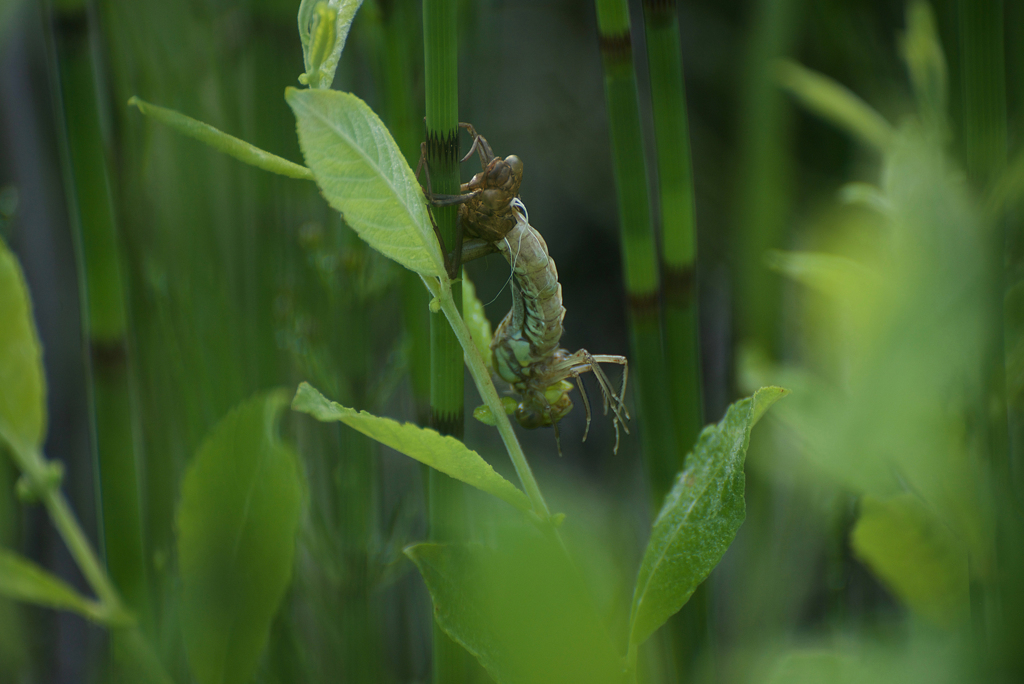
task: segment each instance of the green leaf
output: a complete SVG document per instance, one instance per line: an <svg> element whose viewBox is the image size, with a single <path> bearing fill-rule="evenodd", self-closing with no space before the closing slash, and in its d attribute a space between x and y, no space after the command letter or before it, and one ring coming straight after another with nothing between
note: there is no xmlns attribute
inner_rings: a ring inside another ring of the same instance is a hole
<svg viewBox="0 0 1024 684"><path fill-rule="evenodd" d="M860 516L851 536L851 544L856 554L903 602L920 615L943 627L952 627L969 618L969 575L967 550L963 543L913 494L905 493L883 501L869 496L862 497Z"/></svg>
<svg viewBox="0 0 1024 684"><path fill-rule="evenodd" d="M288 87L285 98L296 116L299 140L306 163L313 172L321 191L333 208L343 213L345 221L374 249L420 275L440 277L445 274L444 261L427 213L426 202L414 174L386 128L377 116L362 100L351 94L328 90L301 90Z"/></svg>
<svg viewBox="0 0 1024 684"><path fill-rule="evenodd" d="M860 680L855 673L859 664L852 657L837 651L821 649L804 649L787 653L779 658L766 680L766 684L820 684L824 682L831 684L855 684Z"/></svg>
<svg viewBox="0 0 1024 684"><path fill-rule="evenodd" d="M238 160L261 169L292 178L308 180L314 180L313 173L307 168L265 151L246 142L223 132L207 124L170 109L151 104L133 96L128 101L128 106L136 106L144 115L149 116L183 134L201 142Z"/></svg>
<svg viewBox="0 0 1024 684"><path fill-rule="evenodd" d="M175 684L172 678L168 675L152 645L142 634L137 627L114 630L111 634L111 649L113 657L114 682L130 682L134 684Z"/></svg>
<svg viewBox="0 0 1024 684"><path fill-rule="evenodd" d="M902 55L905 60L918 103L918 110L922 119L934 126L945 128L947 105L948 80L946 64L934 14L929 4L923 0L914 0L907 5L907 30L900 43Z"/></svg>
<svg viewBox="0 0 1024 684"><path fill-rule="evenodd" d="M305 72L300 80L314 88L327 89L331 87L340 56L346 42L350 27L356 13L362 4L362 0L302 0L298 13L298 29L304 55Z"/></svg>
<svg viewBox="0 0 1024 684"><path fill-rule="evenodd" d="M32 307L22 271L14 256L0 238L0 328L0 423L6 424L5 432L26 446L37 450L44 440L46 429L45 396L46 386L42 363L42 353L32 315Z"/></svg>
<svg viewBox="0 0 1024 684"><path fill-rule="evenodd" d="M848 89L830 78L790 61L781 61L777 69L777 77L781 86L788 91L808 110L859 138L864 142L881 150L888 148L893 136L892 127L880 114Z"/></svg>
<svg viewBox="0 0 1024 684"><path fill-rule="evenodd" d="M112 616L98 603L84 597L63 581L32 562L11 551L0 549L0 595L16 600L59 610L69 610L96 622L108 625L112 620Z"/></svg>
<svg viewBox="0 0 1024 684"><path fill-rule="evenodd" d="M201 684L242 683L250 680L267 641L272 620L289 584L302 505L303 486L295 453L276 437L277 416L288 401L285 390L275 390L249 399L230 411L216 426L197 451L185 475L177 514L179 570L182 588L182 629L192 673Z"/></svg>
<svg viewBox="0 0 1024 684"><path fill-rule="evenodd" d="M474 344L487 365L491 366L491 355L492 327L486 316L483 305L477 296L474 284L464 273L462 277L463 285L463 318L471 334Z"/></svg>
<svg viewBox="0 0 1024 684"><path fill-rule="evenodd" d="M768 408L788 392L780 387L767 387L759 390L751 397L732 404L719 425L705 427L666 499L654 525L640 568L631 609L630 646L638 646L684 605L695 590L719 562L734 538L745 517L743 468L751 429Z"/></svg>
<svg viewBox="0 0 1024 684"><path fill-rule="evenodd" d="M451 436L443 436L431 429L423 428L410 423L401 424L391 419L378 417L363 411L357 411L328 400L308 383L302 382L298 389L292 403L293 410L306 413L323 422L342 422L369 437L449 476L497 497L523 511L529 511L531 507L526 495L500 475L477 453L467 448L463 443Z"/></svg>
<svg viewBox="0 0 1024 684"><path fill-rule="evenodd" d="M437 624L454 640L474 656L498 684L560 684L571 681L598 684L624 681L622 662L592 605L592 600L583 590L585 584L560 552L539 538L504 538L498 549L469 544L420 544L406 548L405 553L416 564L430 592Z"/></svg>

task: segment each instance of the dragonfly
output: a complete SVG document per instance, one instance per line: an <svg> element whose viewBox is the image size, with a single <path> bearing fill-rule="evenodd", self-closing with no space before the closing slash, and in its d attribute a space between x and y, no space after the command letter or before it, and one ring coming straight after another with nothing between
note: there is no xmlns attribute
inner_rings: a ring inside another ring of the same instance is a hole
<svg viewBox="0 0 1024 684"><path fill-rule="evenodd" d="M460 122L459 127L467 130L474 140L469 151L461 161L466 162L476 151L479 155L482 170L460 186L460 195L433 194L427 163L426 142L421 143L421 155L416 173L417 179L425 169L427 186L425 193L431 205L437 207L459 204L459 211L455 241L456 248L451 254L445 250L444 241L435 222L434 229L442 248L449 277L455 279L462 262L485 256L496 251L494 244L502 240L514 227L516 220L510 201L518 196L523 172L523 162L514 154L503 159L495 154L485 138L477 133L471 124Z"/></svg>
<svg viewBox="0 0 1024 684"><path fill-rule="evenodd" d="M461 195L435 195L431 192L428 168L425 194L431 205L438 206L460 204L455 254L445 258L456 274L460 264L499 251L512 268L513 305L496 330L491 345L491 367L522 398L510 412L524 429L553 426L559 456L561 452L558 423L573 409L571 377L576 381L586 412L585 442L591 425L591 405L580 376L593 373L601 392L605 416L611 412L616 435L614 454L619 449L620 429L629 434L627 423L630 418L624 399L628 377L628 361L623 355L594 355L582 348L574 353L560 347L565 311L556 267L542 235L530 225L527 209L518 195L523 173L523 162L516 156L498 157L487 142L469 123L459 123L473 138L472 148L462 160L466 161L477 151L483 169L460 187ZM617 364L623 367L621 387L617 393L600 364ZM426 166L426 146L424 142L417 176Z"/></svg>

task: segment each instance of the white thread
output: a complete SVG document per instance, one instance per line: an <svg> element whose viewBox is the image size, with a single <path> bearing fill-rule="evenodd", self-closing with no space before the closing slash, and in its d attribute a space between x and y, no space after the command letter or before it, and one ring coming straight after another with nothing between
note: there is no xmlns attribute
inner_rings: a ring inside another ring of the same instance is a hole
<svg viewBox="0 0 1024 684"><path fill-rule="evenodd" d="M510 275L494 298L487 303L488 306L495 301L501 294L512 279L514 275L514 270L518 257L518 255L521 251L522 230L520 231L519 242L511 266ZM503 238L510 253L512 252L510 244L507 237Z"/></svg>

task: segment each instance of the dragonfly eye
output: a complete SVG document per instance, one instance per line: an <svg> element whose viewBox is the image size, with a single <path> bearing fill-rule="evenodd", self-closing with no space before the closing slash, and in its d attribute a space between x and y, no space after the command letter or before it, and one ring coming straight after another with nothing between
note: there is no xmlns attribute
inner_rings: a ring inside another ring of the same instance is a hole
<svg viewBox="0 0 1024 684"><path fill-rule="evenodd" d="M523 162L515 155L511 155L506 157L505 161L513 176L518 179L521 178L523 171Z"/></svg>

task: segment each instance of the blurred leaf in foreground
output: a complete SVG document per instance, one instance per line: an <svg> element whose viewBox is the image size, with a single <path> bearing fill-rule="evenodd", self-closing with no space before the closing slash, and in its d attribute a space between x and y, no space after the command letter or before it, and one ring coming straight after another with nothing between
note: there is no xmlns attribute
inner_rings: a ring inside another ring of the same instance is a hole
<svg viewBox="0 0 1024 684"><path fill-rule="evenodd" d="M911 606L946 624L958 618L966 580L952 547L965 549L973 577L986 577L992 568L990 495L985 493L987 429L993 400L987 394L987 350L1001 325L989 301L990 279L986 242L994 229L988 214L968 189L964 173L946 151L945 68L933 18L923 3L912 3L908 13L908 31L902 46L919 104L919 116L892 130L883 148L882 171L870 209L836 210L860 218L821 231L835 255L795 254L773 258L773 265L808 288L802 292L811 303L802 313L804 364L796 373L805 396L780 408L779 418L794 430L812 466L855 492L866 495L865 518L855 539L861 557ZM908 490L918 498L919 508L906 508ZM811 110L829 117L826 110L805 99ZM771 379L795 377L790 368ZM814 296L825 302L815 310ZM830 317L830 330L820 330Z"/></svg>
<svg viewBox="0 0 1024 684"><path fill-rule="evenodd" d="M295 452L277 438L277 418L288 401L286 391L276 390L249 399L231 410L214 428L195 455L184 478L177 517L179 566L182 589L182 628L191 671L200 684L241 684L251 679L267 641L272 620L290 582L303 496L303 485Z"/></svg>
<svg viewBox="0 0 1024 684"><path fill-rule="evenodd" d="M947 527L912 494L903 494L887 500L864 497L861 503L861 514L852 533L851 543L855 552L882 580L890 589L914 611L942 627L953 627L964 622L969 616L969 582L967 553L963 545Z"/></svg>
<svg viewBox="0 0 1024 684"><path fill-rule="evenodd" d="M585 682L589 684L624 683L623 663L584 589L585 583L557 545L534 532L525 534L507 533L500 537L497 549L473 544L418 544L405 550L417 566L431 594L436 622L453 640L468 650L499 684L561 684L565 682Z"/></svg>
<svg viewBox="0 0 1024 684"><path fill-rule="evenodd" d="M32 314L32 307L22 271L15 258L4 242L0 240L0 326L0 422L6 423L6 429L27 447L38 448L42 445L46 430L45 395L45 380L42 363L42 353Z"/></svg>
<svg viewBox="0 0 1024 684"><path fill-rule="evenodd" d="M99 604L83 596L62 580L27 559L4 549L0 549L0 595L20 601L55 609L73 611L91 620L104 624L109 617Z"/></svg>

